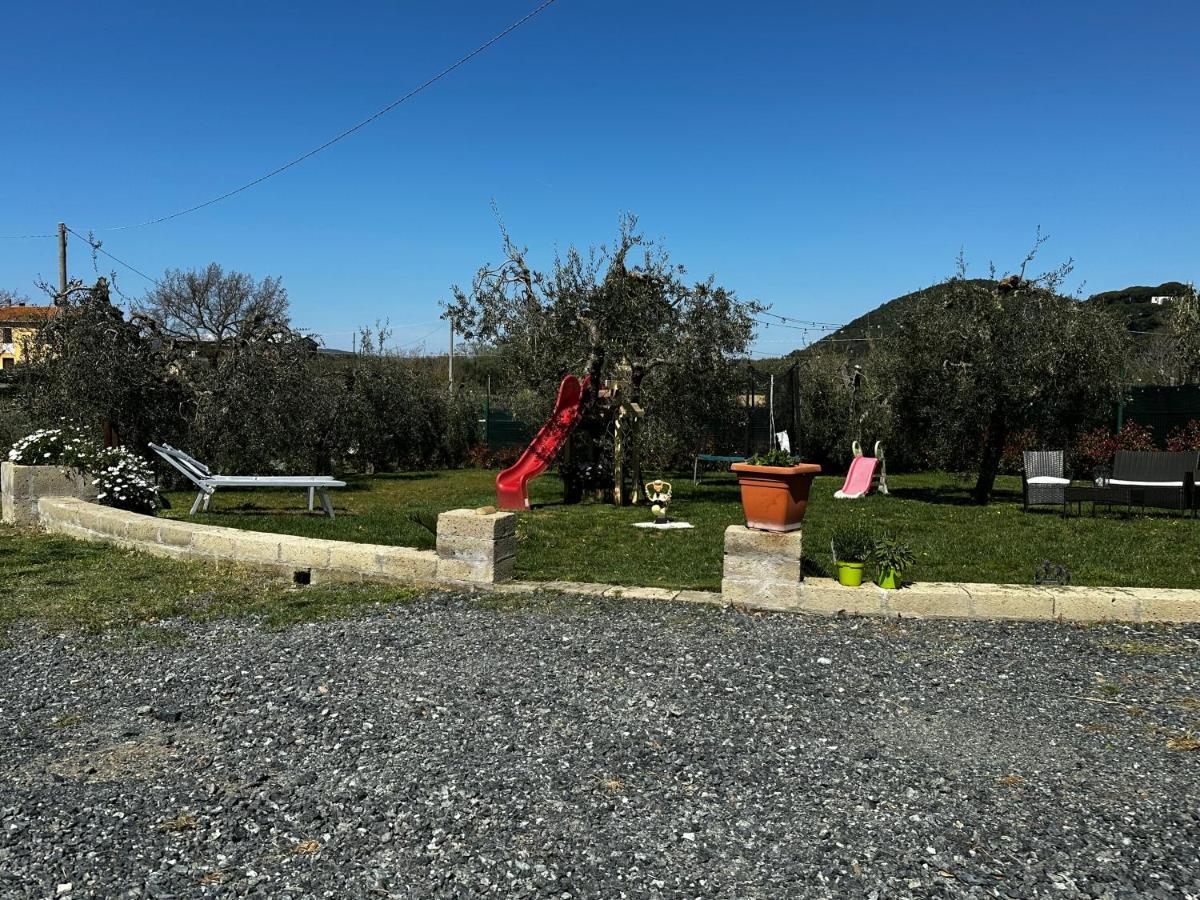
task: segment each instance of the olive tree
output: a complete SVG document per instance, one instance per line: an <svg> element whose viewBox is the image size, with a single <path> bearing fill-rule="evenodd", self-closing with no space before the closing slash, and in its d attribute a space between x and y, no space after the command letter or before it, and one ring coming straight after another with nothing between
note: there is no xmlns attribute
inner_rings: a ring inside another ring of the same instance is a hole
<svg viewBox="0 0 1200 900"><path fill-rule="evenodd" d="M896 426L905 430L910 447L928 447L927 457L977 472L972 498L981 504L989 501L1007 440L1021 430L1030 427L1047 436L1065 436L1108 414L1118 397L1127 347L1126 331L1113 318L1072 298L1060 295L1057 289L1070 270L1070 264L1035 278L1024 277L1025 265L1033 259L1032 251L1018 273L999 280L968 280L962 267L957 276L920 293L901 321L888 354Z"/></svg>
<svg viewBox="0 0 1200 900"><path fill-rule="evenodd" d="M142 325L129 319L111 302L107 280L102 277L90 288L77 281L55 302L59 310L27 345L28 365L21 367L28 384L27 396L36 420L48 424L63 416L106 430L106 438L137 444L174 437L182 428L186 397L171 358Z"/></svg>
<svg viewBox="0 0 1200 900"><path fill-rule="evenodd" d="M676 413L687 405L652 389L656 382L686 385L687 396L706 391L708 400L720 395L735 356L744 355L754 335L754 314L763 309L757 303L743 300L711 279L689 284L684 267L672 263L665 250L639 233L634 215L621 219L616 242L584 253L573 247L555 257L550 271L537 271L527 261L527 248L517 247L502 224L503 263L480 267L469 288L454 287L445 314L463 336L499 356L511 381L548 398L564 375L572 373L590 377L574 452L601 467L614 451L612 436L622 410L643 407L647 421L671 407ZM619 469L627 451L638 478L637 417L629 421L630 433L614 462Z"/></svg>
<svg viewBox="0 0 1200 900"><path fill-rule="evenodd" d="M1182 295L1174 299L1174 309L1171 319L1171 336L1177 372L1182 383L1200 383L1200 298L1194 284L1188 284Z"/></svg>

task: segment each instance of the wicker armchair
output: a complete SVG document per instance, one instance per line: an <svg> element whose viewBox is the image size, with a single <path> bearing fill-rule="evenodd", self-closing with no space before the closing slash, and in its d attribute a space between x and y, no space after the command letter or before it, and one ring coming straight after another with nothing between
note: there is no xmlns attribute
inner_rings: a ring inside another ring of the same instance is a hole
<svg viewBox="0 0 1200 900"><path fill-rule="evenodd" d="M1065 503L1065 487L1070 484L1070 479L1065 476L1064 452L1060 450L1028 451L1023 452L1024 470L1022 476L1023 498L1025 511L1035 505L1056 505L1062 507Z"/></svg>

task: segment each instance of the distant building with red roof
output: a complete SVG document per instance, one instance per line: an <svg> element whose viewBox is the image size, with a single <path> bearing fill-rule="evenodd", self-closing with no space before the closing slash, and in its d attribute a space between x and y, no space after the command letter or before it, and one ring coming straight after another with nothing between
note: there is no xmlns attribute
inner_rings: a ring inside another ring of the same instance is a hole
<svg viewBox="0 0 1200 900"><path fill-rule="evenodd" d="M21 303L0 307L0 369L7 370L14 368L24 357L25 349L36 336L41 327L58 312L58 308L54 306L34 306Z"/></svg>

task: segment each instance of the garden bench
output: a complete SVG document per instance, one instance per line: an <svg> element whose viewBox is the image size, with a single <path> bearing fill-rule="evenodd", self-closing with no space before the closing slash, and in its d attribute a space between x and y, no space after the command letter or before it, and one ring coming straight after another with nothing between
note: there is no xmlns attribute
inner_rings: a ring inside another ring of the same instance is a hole
<svg viewBox="0 0 1200 900"><path fill-rule="evenodd" d="M1110 477L1103 480L1107 486L1139 489L1144 507L1196 512L1197 504L1195 485L1196 472L1200 469L1200 454L1194 451L1176 452L1150 451L1119 451L1115 454Z"/></svg>
<svg viewBox="0 0 1200 900"><path fill-rule="evenodd" d="M694 484L699 484L701 471L699 465L703 462L708 463L723 463L727 465L745 461L748 457L737 455L721 455L713 454L699 453L695 455L693 479Z"/></svg>
<svg viewBox="0 0 1200 900"><path fill-rule="evenodd" d="M207 466L184 452L165 444L161 445L151 443L149 447L170 465L181 473L200 490L188 514L193 516L202 505L206 513L217 488L299 488L308 490L308 507L311 512L314 508L315 495L319 495L323 511L330 519L334 519L334 510L327 489L344 487L346 483L327 476L227 476L213 474Z"/></svg>

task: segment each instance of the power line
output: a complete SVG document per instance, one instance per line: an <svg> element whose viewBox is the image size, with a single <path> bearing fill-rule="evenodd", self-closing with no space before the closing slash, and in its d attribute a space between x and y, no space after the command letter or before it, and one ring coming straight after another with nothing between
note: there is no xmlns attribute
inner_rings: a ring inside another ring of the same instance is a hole
<svg viewBox="0 0 1200 900"><path fill-rule="evenodd" d="M804 332L808 332L812 330L817 330L808 327L779 322L770 322L755 318L754 321L759 324L769 328L774 327L778 327L787 328Z"/></svg>
<svg viewBox="0 0 1200 900"><path fill-rule="evenodd" d="M16 240L31 239L54 238L58 236L55 234L19 234L15 235L0 235L0 240Z"/></svg>
<svg viewBox="0 0 1200 900"><path fill-rule="evenodd" d="M146 274L135 267L103 249L100 243L82 235L67 226L66 230L70 233L83 240L96 252L100 253L154 284L159 285L158 280Z"/></svg>
<svg viewBox="0 0 1200 900"><path fill-rule="evenodd" d="M549 7L556 0L545 0L539 6L473 50L388 105L315 148L256 178L234 189L206 201L176 212L143 222L111 227L104 229L114 231L149 226L177 218L210 206L241 193L305 161L347 138L439 81L482 53Z"/></svg>
<svg viewBox="0 0 1200 900"><path fill-rule="evenodd" d="M168 221L202 209L237 195L305 161L347 138L433 85L467 63L534 18L553 4L556 0L545 0L540 5L456 61L388 105L315 148L236 188L196 205L156 218L137 223L106 227L99 230L118 231L144 227ZM0 236L0 239L26 239L56 236L54 235L27 234Z"/></svg>
<svg viewBox="0 0 1200 900"><path fill-rule="evenodd" d="M426 340L441 329L442 324L440 324L429 332L416 340L396 345L398 349L404 349L418 345L421 345Z"/></svg>
<svg viewBox="0 0 1200 900"><path fill-rule="evenodd" d="M761 314L775 318L785 323L795 323L796 325L807 326L815 328L835 330L844 326L843 324L820 322L813 320L807 320L785 316L765 310Z"/></svg>

